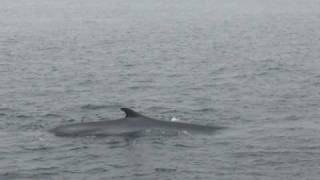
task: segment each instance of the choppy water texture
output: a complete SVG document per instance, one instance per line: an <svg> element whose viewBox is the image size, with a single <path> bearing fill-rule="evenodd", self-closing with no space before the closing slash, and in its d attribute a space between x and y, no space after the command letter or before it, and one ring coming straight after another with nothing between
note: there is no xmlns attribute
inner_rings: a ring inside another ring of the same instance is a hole
<svg viewBox="0 0 320 180"><path fill-rule="evenodd" d="M245 179L318 179L320 175L320 6L319 0L187 0L54 0L1 0L0 12L0 179L182 179ZM123 116L120 107L130 107L151 117L168 120L173 117L185 122L225 126L225 130L209 136L192 134L143 136L129 141L120 137L100 138L64 138L52 136L47 130L61 124L119 118Z"/></svg>

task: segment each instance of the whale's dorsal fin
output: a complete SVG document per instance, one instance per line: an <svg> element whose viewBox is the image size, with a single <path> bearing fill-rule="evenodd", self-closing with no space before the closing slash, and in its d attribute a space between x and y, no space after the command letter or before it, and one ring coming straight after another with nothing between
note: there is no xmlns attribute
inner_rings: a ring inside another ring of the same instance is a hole
<svg viewBox="0 0 320 180"><path fill-rule="evenodd" d="M131 117L136 117L143 116L137 112L136 112L133 110L129 108L121 108L121 110L125 112L126 116L126 118Z"/></svg>

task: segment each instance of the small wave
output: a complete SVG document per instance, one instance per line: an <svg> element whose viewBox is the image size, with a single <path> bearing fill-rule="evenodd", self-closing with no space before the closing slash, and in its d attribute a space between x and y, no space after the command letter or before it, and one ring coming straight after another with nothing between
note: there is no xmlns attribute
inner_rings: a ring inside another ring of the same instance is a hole
<svg viewBox="0 0 320 180"><path fill-rule="evenodd" d="M81 109L94 110L105 109L109 107L106 105L97 105L91 104L88 104L81 106Z"/></svg>
<svg viewBox="0 0 320 180"><path fill-rule="evenodd" d="M43 115L43 117L52 118L58 118L63 117L61 115L52 113L48 113L48 114Z"/></svg>
<svg viewBox="0 0 320 180"><path fill-rule="evenodd" d="M13 109L5 107L0 107L0 111L13 111Z"/></svg>
<svg viewBox="0 0 320 180"><path fill-rule="evenodd" d="M84 80L80 82L77 84L81 86L84 85L88 85L93 83L95 81L89 80Z"/></svg>
<svg viewBox="0 0 320 180"><path fill-rule="evenodd" d="M46 47L42 47L37 49L40 51L48 51L57 50L61 50L62 48L61 47L53 46L50 47L50 46Z"/></svg>
<svg viewBox="0 0 320 180"><path fill-rule="evenodd" d="M113 168L120 169L128 167L127 165L123 165L113 164L108 165Z"/></svg>
<svg viewBox="0 0 320 180"><path fill-rule="evenodd" d="M209 112L213 112L216 110L212 108L200 108L202 109L198 109L194 111L206 113Z"/></svg>
<svg viewBox="0 0 320 180"><path fill-rule="evenodd" d="M154 170L157 172L175 172L178 170L175 168L155 168Z"/></svg>
<svg viewBox="0 0 320 180"><path fill-rule="evenodd" d="M5 180L14 179L18 178L16 177L18 176L13 173L5 172L7 173L1 174L0 175L0 180Z"/></svg>
<svg viewBox="0 0 320 180"><path fill-rule="evenodd" d="M4 180L21 179L25 180L42 179L46 179L51 176L56 175L56 172L52 172L50 171L55 171L60 167L53 166L51 167L35 168L28 171L24 170L22 170L15 172L8 172L4 174L0 174L0 180ZM36 172L38 173L35 173Z"/></svg>
<svg viewBox="0 0 320 180"><path fill-rule="evenodd" d="M109 171L108 170L104 168L100 167L96 168L93 168L87 171L87 173L101 173Z"/></svg>
<svg viewBox="0 0 320 180"><path fill-rule="evenodd" d="M135 86L130 86L129 89L136 90L142 89L140 90L150 89L154 87L155 86L145 85L133 85Z"/></svg>
<svg viewBox="0 0 320 180"><path fill-rule="evenodd" d="M26 124L20 126L21 131L22 129L27 130L34 130L43 129L45 128L44 125L37 122L34 122Z"/></svg>
<svg viewBox="0 0 320 180"><path fill-rule="evenodd" d="M140 177L148 175L147 173L134 173L133 176L136 177Z"/></svg>
<svg viewBox="0 0 320 180"><path fill-rule="evenodd" d="M107 144L112 145L117 145L123 143L121 141L117 140L112 140L108 142L107 143Z"/></svg>
<svg viewBox="0 0 320 180"><path fill-rule="evenodd" d="M86 149L90 148L88 147L90 146L82 145L80 146L76 146L69 149L69 151L76 151Z"/></svg>
<svg viewBox="0 0 320 180"><path fill-rule="evenodd" d="M25 119L27 119L32 117L32 116L21 114L15 116L18 118Z"/></svg>
<svg viewBox="0 0 320 180"><path fill-rule="evenodd" d="M52 148L47 146L41 145L34 147L29 147L21 146L20 148L27 151L46 151L51 149Z"/></svg>
<svg viewBox="0 0 320 180"><path fill-rule="evenodd" d="M176 144L173 146L177 147L188 148L194 148L194 146L192 146L181 144Z"/></svg>
<svg viewBox="0 0 320 180"><path fill-rule="evenodd" d="M286 116L284 119L284 120L291 121L295 121L300 119L301 118L295 115L289 115L290 116Z"/></svg>
<svg viewBox="0 0 320 180"><path fill-rule="evenodd" d="M0 116L9 116L10 114L14 114L15 110L10 108L4 107L0 107Z"/></svg>
<svg viewBox="0 0 320 180"><path fill-rule="evenodd" d="M49 167L38 167L33 169L33 170L38 171L48 171L57 170L60 168L56 166L51 166Z"/></svg>
<svg viewBox="0 0 320 180"><path fill-rule="evenodd" d="M305 146L297 147L298 150L304 150L302 151L307 152L308 150L308 154L311 154L309 155L313 154L315 155L320 154L319 149L320 151L320 145L309 145ZM315 152L312 152L313 151Z"/></svg>

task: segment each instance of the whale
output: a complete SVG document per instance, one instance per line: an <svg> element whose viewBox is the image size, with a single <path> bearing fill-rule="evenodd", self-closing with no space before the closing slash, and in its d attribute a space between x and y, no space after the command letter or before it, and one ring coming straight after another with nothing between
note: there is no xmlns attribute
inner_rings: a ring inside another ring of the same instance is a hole
<svg viewBox="0 0 320 180"><path fill-rule="evenodd" d="M50 132L57 136L69 137L98 136L128 136L142 132L155 130L172 131L180 132L197 133L212 133L224 127L200 125L188 123L173 121L167 121L155 119L141 114L129 108L120 108L125 113L125 117L120 119L112 120L106 120L91 122L86 122L63 125L58 126L50 130Z"/></svg>

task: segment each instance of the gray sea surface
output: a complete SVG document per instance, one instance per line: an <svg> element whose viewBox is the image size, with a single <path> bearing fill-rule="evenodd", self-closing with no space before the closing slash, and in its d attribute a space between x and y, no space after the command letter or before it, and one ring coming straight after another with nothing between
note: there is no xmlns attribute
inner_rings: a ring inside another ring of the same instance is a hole
<svg viewBox="0 0 320 180"><path fill-rule="evenodd" d="M0 179L54 180L73 179L81 180L126 179L166 179L189 180L197 179L242 180L264 179L315 180L320 178L320 0L123 0L0 0ZM227 127L212 135L179 134L175 135L147 135L129 140L123 137L87 138L67 138L54 136L48 130L62 124L120 118L124 116L121 107L132 108L148 116L164 120L178 119L183 122Z"/></svg>

